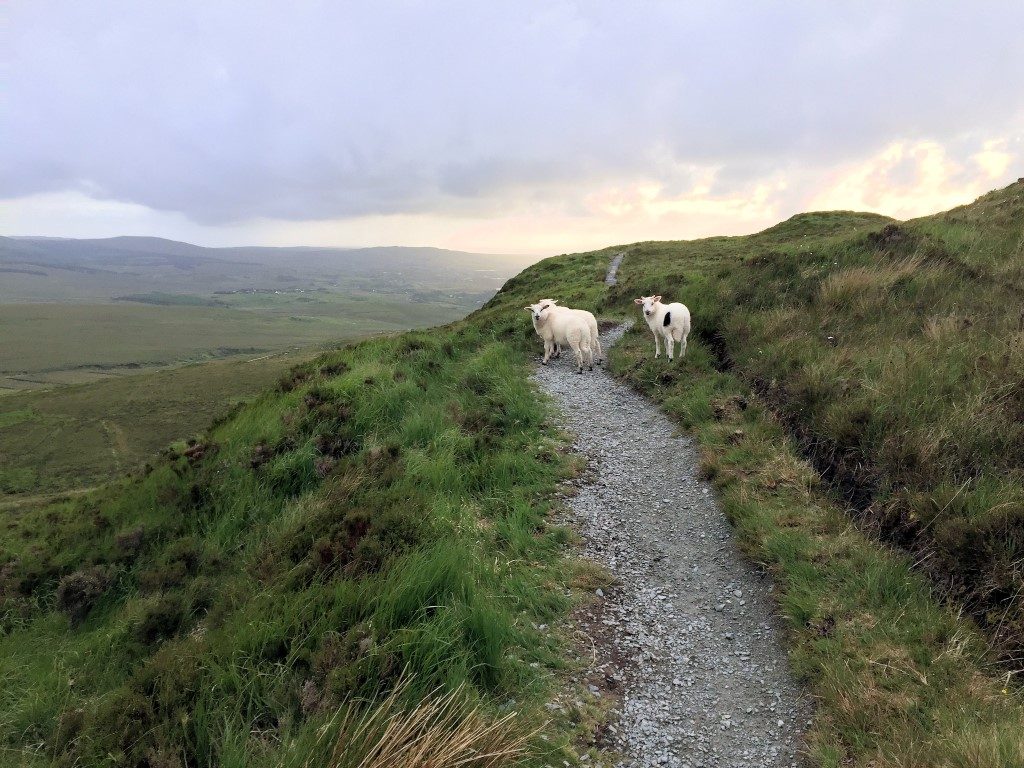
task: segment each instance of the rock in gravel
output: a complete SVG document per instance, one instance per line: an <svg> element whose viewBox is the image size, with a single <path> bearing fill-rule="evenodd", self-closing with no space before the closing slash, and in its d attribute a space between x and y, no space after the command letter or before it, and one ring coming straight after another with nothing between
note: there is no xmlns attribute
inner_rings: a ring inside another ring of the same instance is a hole
<svg viewBox="0 0 1024 768"><path fill-rule="evenodd" d="M575 435L574 450L588 459L588 470L567 499L569 522L582 534L584 555L608 567L617 581L615 591L595 590L604 607L602 625L611 627L613 655L627 665L614 679L623 696L617 724L607 731L621 768L654 767L774 768L799 764L803 729L811 713L809 700L792 678L782 640L781 622L773 613L769 578L741 556L710 486L698 476L698 450L690 437L682 436L655 406L599 368L576 376L567 356L535 371L536 380L560 408L562 425ZM601 339L608 350L624 330L619 326ZM657 362L686 371L686 359ZM601 679L606 673L589 669L588 679Z"/></svg>

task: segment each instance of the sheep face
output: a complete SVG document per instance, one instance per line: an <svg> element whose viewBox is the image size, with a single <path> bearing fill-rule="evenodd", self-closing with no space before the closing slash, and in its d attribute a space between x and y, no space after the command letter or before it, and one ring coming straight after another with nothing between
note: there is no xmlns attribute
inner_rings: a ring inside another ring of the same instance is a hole
<svg viewBox="0 0 1024 768"><path fill-rule="evenodd" d="M659 294L654 296L635 298L634 303L641 306L644 314L647 317L651 317L655 311L655 305L660 302L662 297Z"/></svg>
<svg viewBox="0 0 1024 768"><path fill-rule="evenodd" d="M546 313L550 306L542 303L537 303L524 307L524 310L530 312L535 323L542 321Z"/></svg>

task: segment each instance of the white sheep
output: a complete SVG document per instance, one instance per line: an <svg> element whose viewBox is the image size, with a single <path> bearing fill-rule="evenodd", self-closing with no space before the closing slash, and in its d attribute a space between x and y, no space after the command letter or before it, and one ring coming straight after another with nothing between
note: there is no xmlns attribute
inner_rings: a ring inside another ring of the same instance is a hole
<svg viewBox="0 0 1024 768"><path fill-rule="evenodd" d="M562 311L576 314L586 320L590 333L590 339L592 352L594 353L595 360L599 365L603 360L603 352L600 341L598 324L595 316L590 312L586 310L563 307L558 305L558 300L548 299L541 299L537 303L543 306L547 305L558 311ZM556 348L554 356L558 357L561 350Z"/></svg>
<svg viewBox="0 0 1024 768"><path fill-rule="evenodd" d="M543 300L535 305L531 305L523 308L531 312L531 317L535 331L542 341L544 346L544 357L542 362L546 364L549 358L559 358L561 354L561 346L554 342L550 329L545 330L541 325L538 319L540 316L540 311L546 309L548 305ZM534 307L540 307L535 312Z"/></svg>
<svg viewBox="0 0 1024 768"><path fill-rule="evenodd" d="M660 356L660 338L665 340L668 358L671 362L674 358L674 342L680 342L680 356L684 356L687 348L687 337L691 328L691 320L690 313L686 306L677 302L666 304L661 303L661 296L648 296L634 299L635 304L642 306L644 316L654 336L655 342L655 359Z"/></svg>
<svg viewBox="0 0 1024 768"><path fill-rule="evenodd" d="M582 374L584 364L588 365L589 369L593 371L593 357L590 340L590 330L586 321L578 315L555 311L555 306L537 304L525 307L531 314L535 330L544 341L544 355L541 363L546 365L557 345L567 346L573 350L576 359L577 373Z"/></svg>

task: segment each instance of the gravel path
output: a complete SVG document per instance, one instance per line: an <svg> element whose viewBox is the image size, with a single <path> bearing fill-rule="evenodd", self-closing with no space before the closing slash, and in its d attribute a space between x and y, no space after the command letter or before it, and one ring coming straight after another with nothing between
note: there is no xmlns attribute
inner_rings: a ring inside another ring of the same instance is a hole
<svg viewBox="0 0 1024 768"><path fill-rule="evenodd" d="M617 284L617 272L622 261L625 255L625 252L620 252L614 256L610 263L605 280L606 285L613 286Z"/></svg>
<svg viewBox="0 0 1024 768"><path fill-rule="evenodd" d="M589 685L592 696L623 696L605 744L621 756L618 766L673 766L679 768L770 767L800 765L801 735L812 710L789 672L780 623L774 615L771 579L746 561L734 544L732 530L716 502L710 485L697 477L698 453L692 438L675 436L675 429L655 406L599 368L579 376L567 360L558 360L537 369L536 379L560 407L566 428L576 435L574 449L588 458L589 470L568 502L572 523L583 536L585 555L610 569L619 584L599 591L588 621L595 646L603 645L586 679L608 685ZM608 349L623 333L621 326L603 337Z"/></svg>

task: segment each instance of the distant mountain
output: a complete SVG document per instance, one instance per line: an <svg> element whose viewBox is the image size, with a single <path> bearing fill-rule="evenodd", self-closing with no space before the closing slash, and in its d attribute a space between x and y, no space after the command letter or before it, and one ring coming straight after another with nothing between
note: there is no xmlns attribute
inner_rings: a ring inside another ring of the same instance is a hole
<svg viewBox="0 0 1024 768"><path fill-rule="evenodd" d="M529 256L482 254L427 247L244 247L212 248L160 238L128 236L99 239L72 239L41 237L0 237L0 301L28 301L101 300L127 293L154 290L171 293L204 294L214 291L272 288L282 283L327 287L344 283L348 287L370 288L378 281L389 290L411 288L434 290L491 291L537 258Z"/></svg>
<svg viewBox="0 0 1024 768"><path fill-rule="evenodd" d="M161 260L185 270L201 262L247 262L269 264L282 259L315 260L324 264L357 265L425 266L441 262L472 267L514 266L518 268L537 260L527 256L471 253L438 248L389 246L358 248L324 247L281 247L253 246L213 248L155 237L121 236L101 239L83 239L36 237L0 237L0 261L13 261L39 265L40 259L55 263L96 266L119 266L135 262L150 263Z"/></svg>

